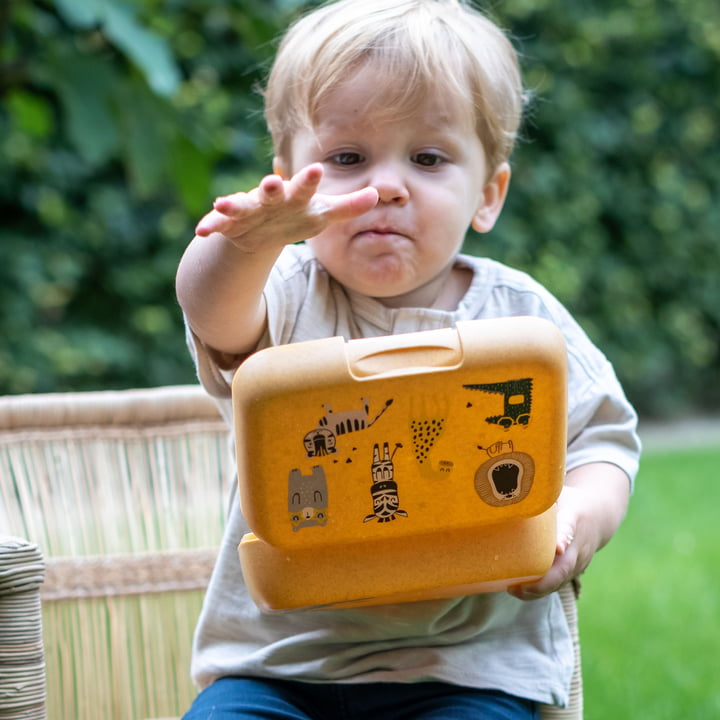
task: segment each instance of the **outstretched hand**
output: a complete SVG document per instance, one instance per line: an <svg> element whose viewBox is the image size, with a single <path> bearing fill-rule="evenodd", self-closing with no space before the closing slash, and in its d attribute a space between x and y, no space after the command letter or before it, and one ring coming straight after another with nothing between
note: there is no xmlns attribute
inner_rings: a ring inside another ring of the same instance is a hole
<svg viewBox="0 0 720 720"><path fill-rule="evenodd" d="M371 186L345 195L326 195L317 192L323 173L322 165L316 163L303 168L288 181L277 175L268 175L251 191L238 193L218 198L215 202L212 211L203 217L196 227L196 235L203 237L219 232L238 247L247 252L255 252L262 247L291 244L315 236L332 223L356 217L372 209L378 202L378 192Z"/></svg>

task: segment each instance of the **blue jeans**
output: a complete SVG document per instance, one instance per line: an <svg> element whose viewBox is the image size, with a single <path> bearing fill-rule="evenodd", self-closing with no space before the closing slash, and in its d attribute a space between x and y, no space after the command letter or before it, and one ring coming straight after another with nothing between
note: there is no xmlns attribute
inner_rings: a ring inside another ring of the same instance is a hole
<svg viewBox="0 0 720 720"><path fill-rule="evenodd" d="M474 690L437 682L413 683L321 684L239 677L226 677L218 680L200 693L182 720L538 720L538 710L534 702L493 691Z"/></svg>

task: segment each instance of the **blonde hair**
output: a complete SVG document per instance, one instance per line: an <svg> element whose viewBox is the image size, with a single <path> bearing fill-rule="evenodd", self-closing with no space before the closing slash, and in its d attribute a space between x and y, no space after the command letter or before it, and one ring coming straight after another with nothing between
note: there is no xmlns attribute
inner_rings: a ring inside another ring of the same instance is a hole
<svg viewBox="0 0 720 720"><path fill-rule="evenodd" d="M523 108L523 92L516 52L504 33L489 19L462 0L343 0L324 6L303 17L291 26L280 45L265 91L265 114L277 155L289 161L291 137L300 129L313 127L329 93L367 63L377 75L378 99L386 101L387 115L391 117L412 113L433 92L461 101L471 114L476 132L483 145L491 172L510 156L517 134Z"/></svg>

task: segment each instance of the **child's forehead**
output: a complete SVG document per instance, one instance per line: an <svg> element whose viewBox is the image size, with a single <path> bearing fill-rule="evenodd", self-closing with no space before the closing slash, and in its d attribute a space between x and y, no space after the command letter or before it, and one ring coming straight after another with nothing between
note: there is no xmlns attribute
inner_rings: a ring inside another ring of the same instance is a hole
<svg viewBox="0 0 720 720"><path fill-rule="evenodd" d="M378 127L389 122L400 122L427 129L441 129L449 125L458 126L462 125L471 132L474 126L474 108L469 100L436 81L415 82L411 88L400 78L380 78L374 67L370 65L360 69L327 91L315 106L311 122L315 129L338 127Z"/></svg>

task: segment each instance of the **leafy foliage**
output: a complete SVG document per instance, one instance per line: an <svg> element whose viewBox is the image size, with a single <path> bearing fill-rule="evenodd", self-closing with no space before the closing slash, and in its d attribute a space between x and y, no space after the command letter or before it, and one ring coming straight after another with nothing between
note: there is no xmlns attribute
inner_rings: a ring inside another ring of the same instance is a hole
<svg viewBox="0 0 720 720"><path fill-rule="evenodd" d="M527 84L536 91L536 99L526 131L527 141L521 144L514 158L515 175L510 201L489 251L530 271L560 297L612 359L632 399L641 410L662 413L702 406L716 408L720 395L712 378L718 374L720 325L720 208L714 200L719 190L720 137L714 88L720 81L720 6L698 0L670 3L641 0L630 2L530 2L511 0L501 6L509 26L520 39L525 59Z"/></svg>
<svg viewBox="0 0 720 720"><path fill-rule="evenodd" d="M269 166L270 151L257 90L280 33L300 7L300 0L8 0L0 9L0 205L3 221L0 231L0 393L157 385L194 380L173 289L176 264L197 220L215 195L253 186ZM718 168L720 143L715 98L720 81L720 6L701 0L607 0L501 0L491 11L514 35L523 54L526 82L536 95L515 157L511 195L498 228L489 237L470 236L467 247L530 271L561 298L613 360L632 400L643 410L662 413L717 403L720 321Z"/></svg>
<svg viewBox="0 0 720 720"><path fill-rule="evenodd" d="M254 91L287 8L278 2L180 2L112 0L59 0L55 3L19 2L3 5L0 137L3 161L0 200L4 221L0 236L0 303L4 311L0 357L0 391L11 393L107 387L139 386L193 381L193 371L184 344L181 316L174 301L174 272L194 223L215 194L253 182L267 160L259 97Z"/></svg>

